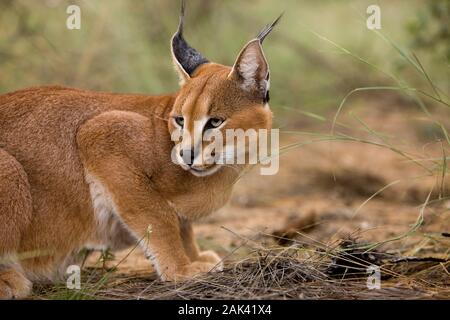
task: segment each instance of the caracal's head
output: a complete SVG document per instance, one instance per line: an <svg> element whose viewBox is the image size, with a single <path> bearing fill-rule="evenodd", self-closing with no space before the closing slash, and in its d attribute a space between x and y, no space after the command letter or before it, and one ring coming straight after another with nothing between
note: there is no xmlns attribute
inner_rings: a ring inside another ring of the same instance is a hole
<svg viewBox="0 0 450 320"><path fill-rule="evenodd" d="M272 113L269 107L269 92L270 80L269 67L262 49L262 43L264 39L272 30L279 18L270 25L263 29L257 37L246 44L239 54L233 67L226 66L210 62L184 40L183 35L184 1L183 0L179 27L171 41L171 49L175 67L179 75L181 88L174 104L168 124L170 133L175 144L172 153L172 160L186 170L197 176L207 176L213 174L224 166L234 166L242 164L237 162L239 154L248 154L248 147L252 138L257 140L259 135L244 134L244 144L240 144L238 140L242 137L242 133L257 132L262 129L270 130L272 123Z"/></svg>

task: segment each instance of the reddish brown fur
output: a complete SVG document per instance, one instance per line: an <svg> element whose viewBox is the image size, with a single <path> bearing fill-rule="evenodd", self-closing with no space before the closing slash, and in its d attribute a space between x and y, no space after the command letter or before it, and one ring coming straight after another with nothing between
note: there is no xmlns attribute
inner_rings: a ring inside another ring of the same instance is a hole
<svg viewBox="0 0 450 320"><path fill-rule="evenodd" d="M231 68L213 63L207 63L199 67L176 94L160 96L102 93L52 86L25 89L0 96L0 298L26 297L31 288L29 280L51 278L70 261L72 256L86 246L116 249L132 245L141 240L141 246L155 264L161 277L167 280L185 279L210 270L221 260L214 252L199 252L192 230L191 222L222 207L228 199L233 185L242 167L222 167L216 174L198 178L171 161L170 154L174 144L170 139L170 132L174 130L171 116L182 113L192 121L207 114L228 119L225 128L271 128L271 113L253 93L241 89L238 81L230 76ZM101 210L112 214L101 220L95 210ZM102 222L109 227L103 231ZM98 198L93 196L93 192L98 192Z"/></svg>

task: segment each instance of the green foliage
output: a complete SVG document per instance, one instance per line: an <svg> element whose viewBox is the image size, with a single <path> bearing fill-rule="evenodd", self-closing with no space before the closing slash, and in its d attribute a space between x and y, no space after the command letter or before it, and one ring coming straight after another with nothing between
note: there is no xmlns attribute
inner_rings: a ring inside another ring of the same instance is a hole
<svg viewBox="0 0 450 320"><path fill-rule="evenodd" d="M392 81L385 75L394 71L414 85L423 81L384 41L366 27L366 7L374 2L367 0L328 1L268 0L229 1L217 0L189 0L187 9L186 36L189 42L212 61L229 65L233 63L242 46L282 11L286 12L280 24L264 43L264 48L271 67L271 104L279 120L292 109L310 111L319 114L338 107L338 102L351 90L358 87L392 85ZM103 91L132 92L158 94L177 91L177 78L173 70L169 47L169 41L178 24L179 1L155 0L137 1L115 0L104 1L80 0L45 0L39 1L9 0L0 2L0 93L37 85L56 84ZM420 1L394 1L380 0L383 32L398 43L405 44L412 42L411 34L403 27L424 7ZM436 61L433 50L420 51L419 58L430 73L437 87L448 88L448 69L442 67L442 61ZM81 6L82 30L67 30L66 25L66 7L72 3ZM365 63L358 63L316 35L322 35L380 68L375 70ZM424 36L429 32L423 29Z"/></svg>
<svg viewBox="0 0 450 320"><path fill-rule="evenodd" d="M442 56L450 63L450 0L442 0L438 1L430 1L425 5L425 10L419 10L414 20L407 25L408 29L413 37L413 46L419 49L432 52L439 57Z"/></svg>

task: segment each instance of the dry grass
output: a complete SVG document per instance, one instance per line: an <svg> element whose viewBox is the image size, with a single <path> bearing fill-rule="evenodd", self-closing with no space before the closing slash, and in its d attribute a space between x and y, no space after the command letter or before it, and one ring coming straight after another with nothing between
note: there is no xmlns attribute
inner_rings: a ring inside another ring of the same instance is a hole
<svg viewBox="0 0 450 320"><path fill-rule="evenodd" d="M331 248L306 247L295 244L287 248L280 247L264 248L259 246L247 248L253 251L245 259L228 263L222 272L213 272L183 283L171 283L159 281L154 274L143 274L131 275L117 274L112 271L104 272L94 268L86 270L85 284L81 291L70 291L62 287L42 285L35 290L36 298L43 299L174 299L182 300L187 299L329 299L450 299L450 264L449 260L430 257L414 258L399 257L385 252L364 249L364 244L347 238ZM367 269L368 265L379 265L381 272L381 288L369 290L367 286Z"/></svg>

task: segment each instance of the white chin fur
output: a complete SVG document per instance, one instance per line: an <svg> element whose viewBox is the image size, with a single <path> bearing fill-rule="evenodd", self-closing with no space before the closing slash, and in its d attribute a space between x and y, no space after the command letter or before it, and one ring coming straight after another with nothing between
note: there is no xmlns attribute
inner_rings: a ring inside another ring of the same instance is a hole
<svg viewBox="0 0 450 320"><path fill-rule="evenodd" d="M218 164L216 164L212 167L209 168L205 170L196 170L192 168L184 163L182 158L180 157L178 151L177 153L177 164L185 170L190 172L191 173L195 176L199 177L203 177L211 175L217 172L222 166Z"/></svg>
<svg viewBox="0 0 450 320"><path fill-rule="evenodd" d="M192 169L189 170L189 172L193 174L195 176L199 177L203 177L211 175L217 172L221 167L221 166L216 164L214 167L209 168L205 170L200 171Z"/></svg>

